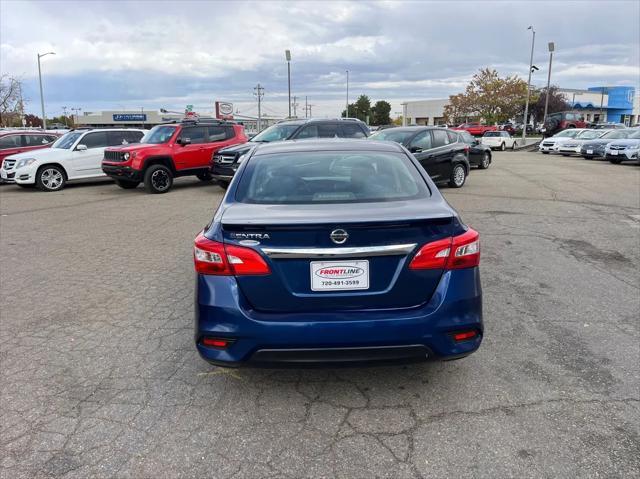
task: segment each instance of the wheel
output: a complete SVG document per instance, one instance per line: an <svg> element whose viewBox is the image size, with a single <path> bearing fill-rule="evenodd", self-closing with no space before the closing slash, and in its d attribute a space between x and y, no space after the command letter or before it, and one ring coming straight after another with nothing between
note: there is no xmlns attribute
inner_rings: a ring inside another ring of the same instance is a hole
<svg viewBox="0 0 640 479"><path fill-rule="evenodd" d="M584 155L582 155L584 159L591 160L595 157L592 156Z"/></svg>
<svg viewBox="0 0 640 479"><path fill-rule="evenodd" d="M514 150L516 149L517 143L515 140L512 145L512 148L510 149Z"/></svg>
<svg viewBox="0 0 640 479"><path fill-rule="evenodd" d="M622 161L622 159L618 158L611 158L609 161L613 164L620 164Z"/></svg>
<svg viewBox="0 0 640 479"><path fill-rule="evenodd" d="M542 151L542 154L549 154L549 152L547 151Z"/></svg>
<svg viewBox="0 0 640 479"><path fill-rule="evenodd" d="M487 152L485 152L479 165L479 169L486 169L489 167L491 160L490 154Z"/></svg>
<svg viewBox="0 0 640 479"><path fill-rule="evenodd" d="M504 142L500 145L500 150L503 151L505 151L506 150L506 146Z"/></svg>
<svg viewBox="0 0 640 479"><path fill-rule="evenodd" d="M212 180L212 177L210 173L208 172L204 172L206 173L200 173L196 175L198 179L204 182L208 182Z"/></svg>
<svg viewBox="0 0 640 479"><path fill-rule="evenodd" d="M171 170L163 165L157 164L149 167L146 171L144 177L144 185L145 189L148 193L159 194L166 193L172 187L173 181L173 175Z"/></svg>
<svg viewBox="0 0 640 479"><path fill-rule="evenodd" d="M56 165L46 165L39 169L36 174L36 187L42 191L50 192L62 190L66 183L66 176L64 170L60 167Z"/></svg>
<svg viewBox="0 0 640 479"><path fill-rule="evenodd" d="M218 185L222 188L226 190L228 187L230 183L230 182L222 180L218 180Z"/></svg>
<svg viewBox="0 0 640 479"><path fill-rule="evenodd" d="M459 188L463 186L466 180L467 173L464 164L458 163L453 166L449 182L449 186L455 188Z"/></svg>
<svg viewBox="0 0 640 479"><path fill-rule="evenodd" d="M138 187L139 182L135 181L123 180L116 180L116 184L121 188L126 189L134 189Z"/></svg>

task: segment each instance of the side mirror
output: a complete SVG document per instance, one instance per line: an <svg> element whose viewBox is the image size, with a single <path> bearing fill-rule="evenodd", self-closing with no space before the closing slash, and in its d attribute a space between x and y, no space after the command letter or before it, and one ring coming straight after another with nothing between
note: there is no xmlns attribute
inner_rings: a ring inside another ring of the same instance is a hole
<svg viewBox="0 0 640 479"><path fill-rule="evenodd" d="M86 145L82 144L78 144L76 148L76 151L86 151L88 149Z"/></svg>
<svg viewBox="0 0 640 479"><path fill-rule="evenodd" d="M181 138L178 140L178 144L185 146L191 144L191 139L189 138Z"/></svg>

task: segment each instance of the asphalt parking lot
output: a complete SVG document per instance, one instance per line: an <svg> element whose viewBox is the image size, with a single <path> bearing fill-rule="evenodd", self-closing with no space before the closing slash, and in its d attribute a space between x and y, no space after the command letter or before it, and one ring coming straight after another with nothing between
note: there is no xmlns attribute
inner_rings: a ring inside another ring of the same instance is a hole
<svg viewBox="0 0 640 479"><path fill-rule="evenodd" d="M461 361L381 368L326 370L217 369L200 360L193 345L193 269L191 255L192 239L211 216L224 190L182 178L168 195L147 195L142 188L124 192L111 183L71 186L59 193L40 193L6 185L0 186L0 474L1 478L316 477L370 478L375 477L639 477L640 461L640 167L522 152L496 153L491 169L472 172L464 189L441 189L465 220L482 234L486 338L479 352Z"/></svg>

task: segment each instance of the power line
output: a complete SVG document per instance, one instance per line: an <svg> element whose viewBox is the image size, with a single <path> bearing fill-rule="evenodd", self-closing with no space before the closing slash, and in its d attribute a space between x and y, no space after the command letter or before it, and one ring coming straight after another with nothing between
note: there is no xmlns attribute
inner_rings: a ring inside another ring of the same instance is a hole
<svg viewBox="0 0 640 479"><path fill-rule="evenodd" d="M264 95L264 88L258 83L256 87L254 87L254 94L257 98L258 104L257 102L258 110L257 131L260 132L261 130L261 123L262 118L261 111L261 102L262 98Z"/></svg>

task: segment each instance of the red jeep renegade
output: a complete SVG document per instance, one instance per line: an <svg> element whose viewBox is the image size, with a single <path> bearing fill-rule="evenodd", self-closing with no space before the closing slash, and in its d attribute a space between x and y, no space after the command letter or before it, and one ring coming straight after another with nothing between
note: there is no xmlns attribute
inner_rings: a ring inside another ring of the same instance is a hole
<svg viewBox="0 0 640 479"><path fill-rule="evenodd" d="M120 147L112 147L105 150L102 165L103 172L114 179L121 188L129 189L134 188L142 181L147 192L152 193L165 193L172 187L174 177L195 175L202 181L211 181L209 165L212 156L218 149L237 144L247 142L243 126L234 123L215 120L200 119L198 120L185 120L180 123L158 125L153 128L142 138L141 143Z"/></svg>

